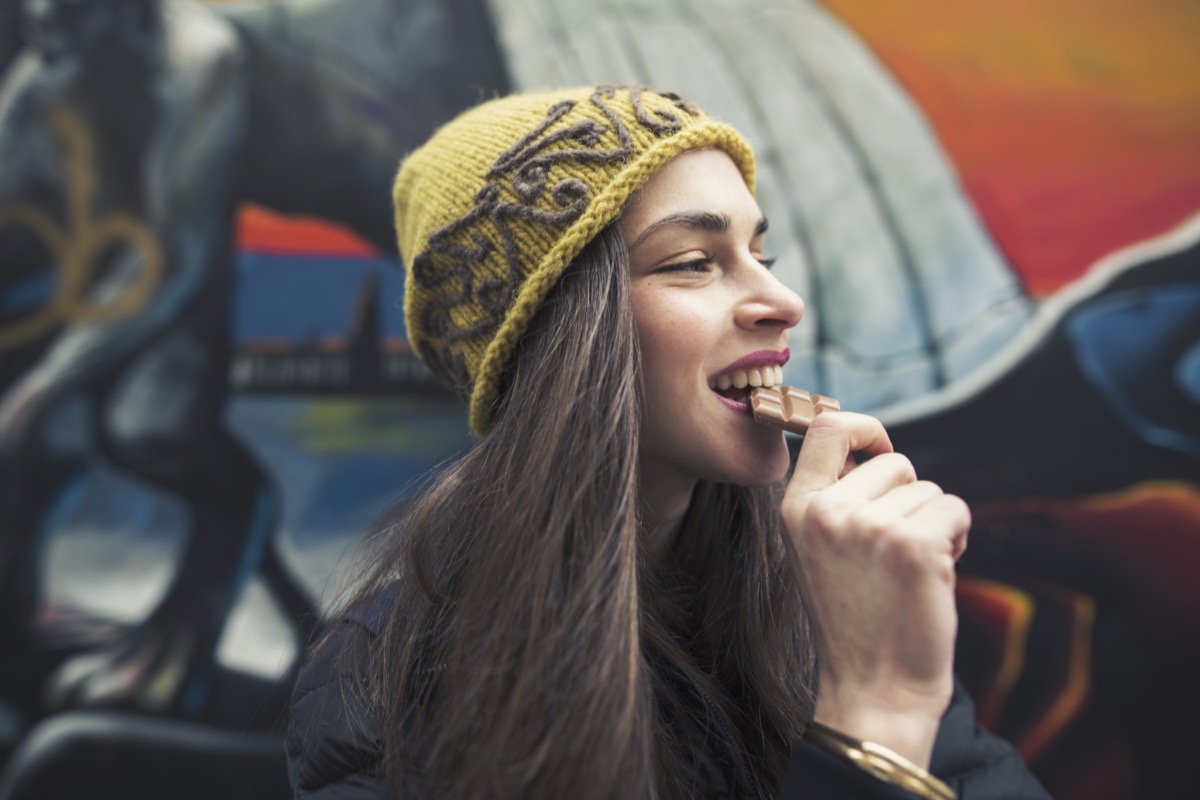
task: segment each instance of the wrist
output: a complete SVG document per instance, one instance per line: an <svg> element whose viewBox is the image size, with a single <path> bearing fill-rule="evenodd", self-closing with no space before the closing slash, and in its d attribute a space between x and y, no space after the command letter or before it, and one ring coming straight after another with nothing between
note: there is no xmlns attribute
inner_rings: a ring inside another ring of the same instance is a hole
<svg viewBox="0 0 1200 800"><path fill-rule="evenodd" d="M933 775L924 767L913 763L901 755L874 742L856 739L814 720L809 723L804 735L806 740L832 754L846 760L882 781L901 787L909 793L924 800L957 800L956 794L949 786Z"/></svg>
<svg viewBox="0 0 1200 800"><path fill-rule="evenodd" d="M940 722L940 714L934 715L928 713L876 708L832 706L824 705L819 700L814 721L854 738L877 743L897 753L922 768L927 768L930 762L934 742Z"/></svg>

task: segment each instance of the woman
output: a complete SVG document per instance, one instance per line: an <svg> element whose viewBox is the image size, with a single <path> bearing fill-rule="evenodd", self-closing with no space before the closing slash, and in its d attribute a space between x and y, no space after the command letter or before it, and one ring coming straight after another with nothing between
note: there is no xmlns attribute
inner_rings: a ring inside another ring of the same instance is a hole
<svg viewBox="0 0 1200 800"><path fill-rule="evenodd" d="M951 790L925 770L931 763L962 796L1044 797L1011 748L974 727L969 703L955 694L952 674L954 562L965 546L969 515L962 501L915 477L875 419L845 412L816 418L791 475L784 435L755 422L746 405L747 382L775 383L804 304L770 274L764 241L767 223L753 198L753 154L739 134L673 94L604 86L507 97L481 105L447 125L403 163L394 190L400 251L408 269L406 315L411 345L432 370L467 396L478 445L431 480L383 534L375 568L311 656L296 688L289 737L291 775L299 797L946 797Z"/></svg>

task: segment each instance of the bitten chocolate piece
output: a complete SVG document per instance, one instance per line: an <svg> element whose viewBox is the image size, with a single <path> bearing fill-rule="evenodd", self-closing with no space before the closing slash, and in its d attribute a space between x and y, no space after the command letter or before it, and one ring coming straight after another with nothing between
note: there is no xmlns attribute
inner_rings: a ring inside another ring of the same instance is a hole
<svg viewBox="0 0 1200 800"><path fill-rule="evenodd" d="M835 399L810 393L804 390L788 386L767 387L754 388L750 395L750 402L756 422L786 430L798 434L804 434L815 417L824 411L840 411L840 403Z"/></svg>

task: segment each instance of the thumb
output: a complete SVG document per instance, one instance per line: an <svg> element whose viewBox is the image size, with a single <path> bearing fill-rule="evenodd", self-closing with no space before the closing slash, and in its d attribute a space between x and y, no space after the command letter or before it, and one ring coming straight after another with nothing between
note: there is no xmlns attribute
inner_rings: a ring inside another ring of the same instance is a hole
<svg viewBox="0 0 1200 800"><path fill-rule="evenodd" d="M789 487L789 491L816 492L837 483L854 461L852 454L860 453L870 457L894 451L890 439L879 420L867 415L849 412L822 413L812 421L804 438Z"/></svg>

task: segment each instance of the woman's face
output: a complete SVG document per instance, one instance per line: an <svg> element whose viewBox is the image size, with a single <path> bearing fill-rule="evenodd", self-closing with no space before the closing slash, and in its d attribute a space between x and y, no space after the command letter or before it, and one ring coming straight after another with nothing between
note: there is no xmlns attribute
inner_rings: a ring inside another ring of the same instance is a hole
<svg viewBox="0 0 1200 800"><path fill-rule="evenodd" d="M688 491L699 478L756 487L776 482L785 477L790 459L782 432L754 422L747 400L749 389L723 388L727 382L755 381L755 369L767 384L778 383L778 368L788 359L787 336L804 312L802 299L773 276L764 260L765 219L730 157L718 149L704 149L684 153L665 165L633 199L619 222L630 254L632 308L642 354L645 405L642 450L643 480L650 486Z"/></svg>

